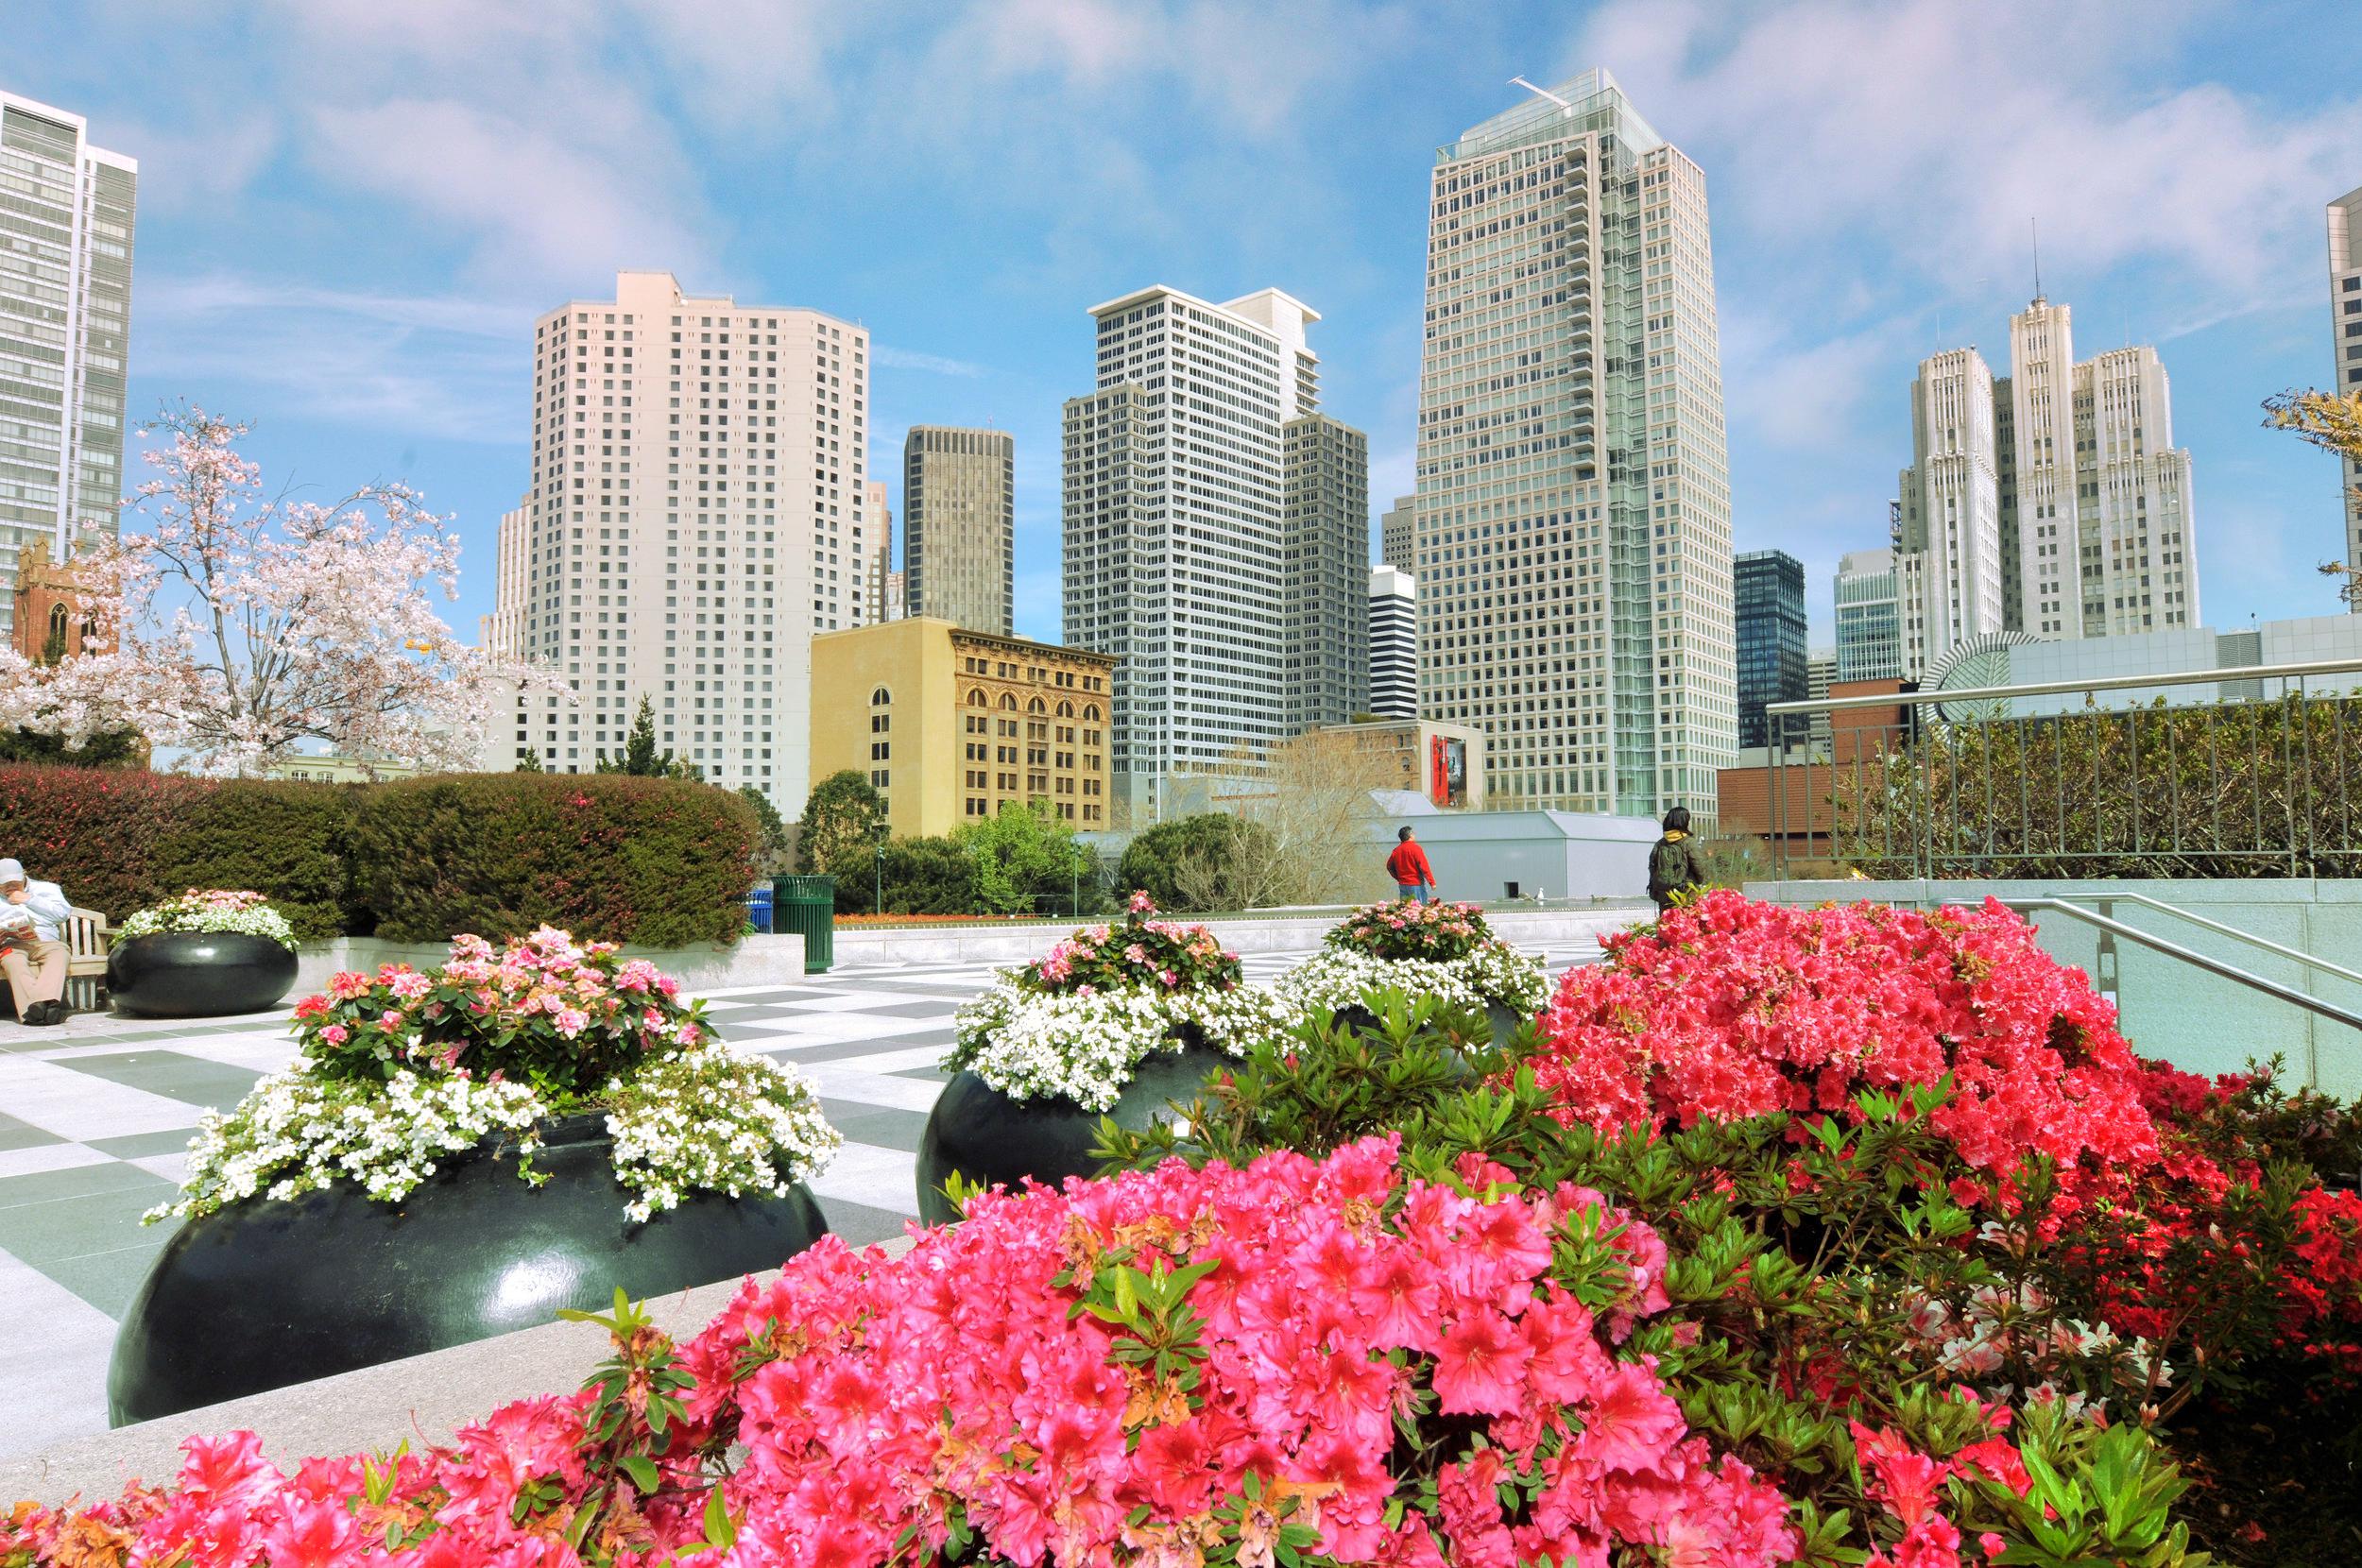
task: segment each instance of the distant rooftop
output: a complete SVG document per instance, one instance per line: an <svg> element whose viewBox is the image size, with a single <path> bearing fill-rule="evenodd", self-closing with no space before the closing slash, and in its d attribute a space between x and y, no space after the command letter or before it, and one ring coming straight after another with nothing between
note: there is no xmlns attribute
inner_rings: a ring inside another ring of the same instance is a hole
<svg viewBox="0 0 2362 1568"><path fill-rule="evenodd" d="M1665 142L1634 109L1620 87L1604 68L1595 68L1550 89L1547 96L1518 87L1511 90L1525 95L1523 102L1466 130L1458 141L1438 147L1438 162L1450 162L1558 137L1569 130L1612 132L1636 152L1664 145Z"/></svg>

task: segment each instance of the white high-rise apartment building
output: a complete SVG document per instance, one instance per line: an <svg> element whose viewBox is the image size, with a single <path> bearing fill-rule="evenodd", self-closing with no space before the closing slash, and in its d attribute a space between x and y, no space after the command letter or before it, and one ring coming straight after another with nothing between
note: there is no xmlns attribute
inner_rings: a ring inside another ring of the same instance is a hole
<svg viewBox="0 0 2362 1568"><path fill-rule="evenodd" d="M138 162L90 144L85 117L0 91L0 639L10 629L19 558L26 546L41 546L54 561L66 558L75 535L89 528L113 535L123 494L128 335Z"/></svg>
<svg viewBox="0 0 2362 1568"><path fill-rule="evenodd" d="M1379 563L1396 568L1405 572L1412 572L1415 556L1415 530L1416 494L1395 499L1391 508L1380 515Z"/></svg>
<svg viewBox="0 0 2362 1568"><path fill-rule="evenodd" d="M1923 361L1912 385L1913 463L1899 475L1901 507L1895 551L1903 669L1915 676L1928 670L1949 648L2004 627L2005 587L2002 568L1993 377L1974 348L1943 351Z"/></svg>
<svg viewBox="0 0 2362 1568"><path fill-rule="evenodd" d="M591 771L600 749L620 754L641 698L652 700L659 741L718 785L759 787L784 814L800 812L807 793L811 634L863 624L870 618L871 552L864 519L868 337L864 328L815 312L685 296L670 273L623 272L613 300L571 302L542 316L536 327L533 483L523 506L524 599L521 614L493 617L517 641L503 650L563 675L576 701L529 692L515 707L515 745L536 751L550 772Z"/></svg>
<svg viewBox="0 0 2362 1568"><path fill-rule="evenodd" d="M1098 391L1064 404L1063 640L1116 656L1110 761L1114 794L1131 810L1155 810L1165 777L1214 764L1241 749L1258 754L1287 733L1283 662L1284 425L1318 412L1318 366L1306 336L1318 313L1275 289L1216 304L1158 284L1095 306Z"/></svg>
<svg viewBox="0 0 2362 1568"><path fill-rule="evenodd" d="M2327 205L2327 217L2333 329L2334 390L2350 394L2362 389L2362 187ZM2362 462L2350 457L2338 458L2346 560L2349 567L2362 572ZM2349 599L2349 609L2362 614L2362 594Z"/></svg>
<svg viewBox="0 0 2362 1568"><path fill-rule="evenodd" d="M1901 629L1902 607L1894 551L1883 549L1842 554L1833 587L1837 638L1833 680L1840 683L1900 678L1904 672ZM1899 515L1899 503L1891 509Z"/></svg>
<svg viewBox="0 0 2362 1568"><path fill-rule="evenodd" d="M1369 670L1369 710L1385 718L1409 720L1418 718L1416 578L1392 566L1382 564L1371 570L1368 583Z"/></svg>
<svg viewBox="0 0 2362 1568"><path fill-rule="evenodd" d="M1710 829L1716 814L1716 771L1734 762L1737 722L1732 535L1706 185L1699 167L1648 127L1606 72L1595 70L1484 122L1439 149L1432 179L1415 508L1422 712L1485 731L1489 794L1497 804L1652 815L1680 803Z"/></svg>
<svg viewBox="0 0 2362 1568"><path fill-rule="evenodd" d="M2190 453L2173 447L2169 381L2153 347L2113 349L2080 365L2074 361L2070 309L2038 297L2011 320L2011 425L2015 434L2020 623L2034 638L2074 639L2199 625L2200 608L2195 555L2195 504Z"/></svg>

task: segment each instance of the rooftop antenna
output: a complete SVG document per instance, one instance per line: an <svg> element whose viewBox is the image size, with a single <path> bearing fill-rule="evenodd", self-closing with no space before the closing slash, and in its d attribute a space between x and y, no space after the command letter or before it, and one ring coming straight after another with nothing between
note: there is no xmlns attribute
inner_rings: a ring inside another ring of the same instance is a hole
<svg viewBox="0 0 2362 1568"><path fill-rule="evenodd" d="M2045 302L2040 275L2038 221L2029 215L2029 230L2032 240L2032 252L2034 278L2034 303L2040 304Z"/></svg>
<svg viewBox="0 0 2362 1568"><path fill-rule="evenodd" d="M1575 111L1575 106L1568 100L1520 76L1511 77L1510 85L1519 86L1539 96L1559 105L1564 115L1571 117Z"/></svg>

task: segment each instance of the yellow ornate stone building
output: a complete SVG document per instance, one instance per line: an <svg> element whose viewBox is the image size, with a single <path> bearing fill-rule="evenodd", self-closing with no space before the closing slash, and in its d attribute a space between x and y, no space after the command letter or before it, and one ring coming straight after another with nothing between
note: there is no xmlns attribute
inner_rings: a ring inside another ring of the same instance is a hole
<svg viewBox="0 0 2362 1568"><path fill-rule="evenodd" d="M885 800L889 830L897 837L933 836L997 814L1004 803L1045 800L1057 817L1085 831L1107 827L1111 655L961 629L946 619L917 617L813 637L810 775L814 783L845 768L863 773Z"/></svg>

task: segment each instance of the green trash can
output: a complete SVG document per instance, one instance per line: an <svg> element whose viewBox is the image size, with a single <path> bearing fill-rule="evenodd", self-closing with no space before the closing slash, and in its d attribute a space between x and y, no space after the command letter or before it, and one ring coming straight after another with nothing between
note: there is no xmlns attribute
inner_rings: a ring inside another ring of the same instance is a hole
<svg viewBox="0 0 2362 1568"><path fill-rule="evenodd" d="M779 876L774 878L774 930L801 935L804 943L804 969L807 974L827 972L831 966L833 956L834 878L830 876Z"/></svg>

